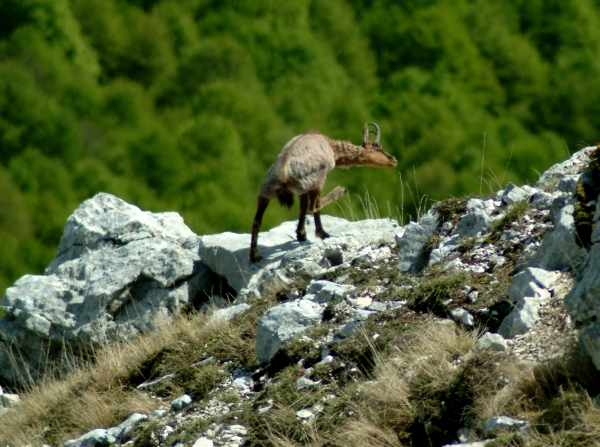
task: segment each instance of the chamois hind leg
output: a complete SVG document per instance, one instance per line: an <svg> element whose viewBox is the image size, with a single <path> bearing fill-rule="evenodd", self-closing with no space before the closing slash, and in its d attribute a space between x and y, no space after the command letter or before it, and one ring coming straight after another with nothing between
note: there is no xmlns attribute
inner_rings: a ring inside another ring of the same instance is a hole
<svg viewBox="0 0 600 447"><path fill-rule="evenodd" d="M297 232L297 241L306 241L307 237L305 226L306 216L308 211L309 201L308 193L299 195L300 203L300 212L298 224L296 234Z"/></svg>
<svg viewBox="0 0 600 447"><path fill-rule="evenodd" d="M270 199L260 195L258 197L258 202L257 211L253 222L252 229L252 233L250 251L250 258L251 262L259 262L262 258L259 253L257 247L258 233L259 233L264 213L270 201Z"/></svg>
<svg viewBox="0 0 600 447"><path fill-rule="evenodd" d="M313 213L314 217L316 234L319 238L324 239L331 236L323 229L320 217L320 211L314 211L320 209L320 200L321 190L314 190L309 192L310 205L310 209Z"/></svg>

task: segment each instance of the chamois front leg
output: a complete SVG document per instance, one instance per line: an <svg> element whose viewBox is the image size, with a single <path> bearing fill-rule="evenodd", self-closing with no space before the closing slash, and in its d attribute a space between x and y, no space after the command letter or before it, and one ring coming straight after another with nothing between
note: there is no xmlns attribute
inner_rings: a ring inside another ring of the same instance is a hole
<svg viewBox="0 0 600 447"><path fill-rule="evenodd" d="M296 234L297 232L297 241L306 241L307 237L305 226L306 217L308 210L309 203L308 192L299 196L300 202L300 212L298 224Z"/></svg>
<svg viewBox="0 0 600 447"><path fill-rule="evenodd" d="M314 217L316 234L319 238L324 239L331 236L323 229L322 224L320 218L320 212L321 206L320 202L321 190L318 190L314 190L309 192L310 204L310 208L313 213Z"/></svg>
<svg viewBox="0 0 600 447"><path fill-rule="evenodd" d="M251 243L250 250L250 258L251 262L259 262L262 258L258 251L257 244L258 236L260 229L264 213L270 201L271 200L267 198L260 195L259 194L258 201L257 211L253 222L252 231Z"/></svg>

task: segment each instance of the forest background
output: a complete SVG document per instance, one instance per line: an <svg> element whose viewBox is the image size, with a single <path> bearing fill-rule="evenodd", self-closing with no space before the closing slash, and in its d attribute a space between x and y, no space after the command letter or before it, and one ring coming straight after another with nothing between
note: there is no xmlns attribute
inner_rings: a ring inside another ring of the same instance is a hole
<svg viewBox="0 0 600 447"><path fill-rule="evenodd" d="M362 124L376 121L381 127L383 148L399 158L397 169L356 168L332 172L325 192L340 184L349 188L352 206L360 218L366 193L383 215L390 214L406 222L427 194L429 201L495 190L509 182L534 183L540 171L600 137L600 0L425 0L419 1L359 0L1 0L0 5L0 293L24 273L41 273L55 254L66 219L81 202L100 191L110 192L148 211L178 211L199 235L224 231L250 232L259 184L285 142L307 129L317 129L331 137L360 144ZM297 213L272 205L265 216L264 229L296 217ZM345 209L330 205L329 213L343 215Z"/></svg>

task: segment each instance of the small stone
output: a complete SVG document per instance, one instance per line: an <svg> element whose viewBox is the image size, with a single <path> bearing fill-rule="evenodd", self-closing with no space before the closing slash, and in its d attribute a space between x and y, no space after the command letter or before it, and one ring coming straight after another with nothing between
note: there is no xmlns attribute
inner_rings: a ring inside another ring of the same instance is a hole
<svg viewBox="0 0 600 447"><path fill-rule="evenodd" d="M8 394L1 394L0 397L0 408L4 407L5 408L10 408L15 406L20 402L20 398L18 394L10 394L6 393Z"/></svg>
<svg viewBox="0 0 600 447"><path fill-rule="evenodd" d="M168 425L166 425L161 432L160 437L160 438L162 441L166 441L168 438L175 430L172 426Z"/></svg>
<svg viewBox="0 0 600 447"><path fill-rule="evenodd" d="M299 418L304 420L308 420L314 417L314 413L307 409L303 409L296 412L296 416Z"/></svg>
<svg viewBox="0 0 600 447"><path fill-rule="evenodd" d="M332 363L334 359L334 357L330 355L326 355L321 361L316 364L319 365L327 365Z"/></svg>
<svg viewBox="0 0 600 447"><path fill-rule="evenodd" d="M230 428L227 429L236 435L243 436L247 435L247 430L244 426L236 424L229 427Z"/></svg>
<svg viewBox="0 0 600 447"><path fill-rule="evenodd" d="M373 302L372 298L366 297L360 297L362 298L357 298L356 301L355 307L361 309L365 309L369 307L372 303Z"/></svg>
<svg viewBox="0 0 600 447"><path fill-rule="evenodd" d="M521 428L527 425L526 421L514 419L506 416L499 416L490 418L486 421L485 426L485 431L488 436L496 436L503 431L509 431L516 432Z"/></svg>
<svg viewBox="0 0 600 447"><path fill-rule="evenodd" d="M469 327L473 327L474 325L474 317L469 312L465 312L461 318L462 323L466 326Z"/></svg>
<svg viewBox="0 0 600 447"><path fill-rule="evenodd" d="M482 350L504 351L508 348L506 340L499 334L487 332L477 341L476 346L477 349Z"/></svg>
<svg viewBox="0 0 600 447"><path fill-rule="evenodd" d="M450 317L454 320L456 321L461 320L464 314L467 313L467 310L463 308L457 308L450 311L449 312Z"/></svg>
<svg viewBox="0 0 600 447"><path fill-rule="evenodd" d="M200 437L194 442L193 447L212 447L214 446L214 442L210 439L206 437Z"/></svg>
<svg viewBox="0 0 600 447"><path fill-rule="evenodd" d="M302 390L306 389L310 390L315 388L322 382L318 381L313 381L305 377L302 377L296 381L296 385L298 390Z"/></svg>
<svg viewBox="0 0 600 447"><path fill-rule="evenodd" d="M469 292L467 296L467 301L471 303L475 303L477 301L479 294L480 293L476 290L473 290Z"/></svg>
<svg viewBox="0 0 600 447"><path fill-rule="evenodd" d="M155 418L159 418L163 416L168 413L168 411L163 409L157 409L150 415Z"/></svg>
<svg viewBox="0 0 600 447"><path fill-rule="evenodd" d="M402 300L400 301L393 301L386 303L387 309L396 309L404 306L408 303L407 302L406 300Z"/></svg>
<svg viewBox="0 0 600 447"><path fill-rule="evenodd" d="M373 301L369 306L368 309L373 311L380 312L387 310L387 306L386 303L378 302Z"/></svg>
<svg viewBox="0 0 600 447"><path fill-rule="evenodd" d="M171 402L171 410L176 411L180 411L191 405L192 401L192 399L189 395L185 394L175 399Z"/></svg>

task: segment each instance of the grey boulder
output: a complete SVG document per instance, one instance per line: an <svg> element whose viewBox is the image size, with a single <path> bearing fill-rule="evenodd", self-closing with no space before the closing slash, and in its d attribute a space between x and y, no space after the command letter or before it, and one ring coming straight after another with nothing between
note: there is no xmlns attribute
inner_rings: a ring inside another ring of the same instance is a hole
<svg viewBox="0 0 600 447"><path fill-rule="evenodd" d="M199 253L204 263L214 272L227 279L229 285L239 293L286 281L284 271L303 271L312 275L321 273L324 269L342 262L350 262L360 255L360 251L370 244L392 243L395 235L400 228L396 221L389 219L373 219L353 222L340 218L324 215L320 217L324 227L332 237L323 240L315 236L312 219L307 220L307 241L302 242L296 241L296 231L297 221L286 222L268 231L259 234L258 247L263 258L260 262L252 263L249 259L250 234L224 233L200 237Z"/></svg>
<svg viewBox="0 0 600 447"><path fill-rule="evenodd" d="M487 332L477 340L476 344L476 348L479 350L504 351L508 348L506 340L499 334L495 334Z"/></svg>
<svg viewBox="0 0 600 447"><path fill-rule="evenodd" d="M462 217L457 227L457 231L461 238L470 238L475 237L480 233L484 233L489 230L495 219L492 215L495 209L494 201L490 199L485 201L480 199L473 198L468 200L466 207L467 209L467 214Z"/></svg>
<svg viewBox="0 0 600 447"><path fill-rule="evenodd" d="M95 429L85 434L79 438L65 442L63 447L84 447L107 446L116 443L117 440L115 436L111 435L108 430L104 429Z"/></svg>
<svg viewBox="0 0 600 447"><path fill-rule="evenodd" d="M399 247L399 259L398 268L401 272L408 273L417 272L425 267L427 260L425 251L425 244L438 228L439 224L439 216L435 211L430 211L418 222L412 222L408 224L405 230L395 241Z"/></svg>
<svg viewBox="0 0 600 447"><path fill-rule="evenodd" d="M512 338L517 335L525 333L537 325L539 321L539 307L548 301L551 295L550 293L560 276L559 272L550 272L537 268L529 267L524 271L516 275L513 279L509 287L509 298L514 306L511 312L503 321L501 326L497 332L506 338Z"/></svg>
<svg viewBox="0 0 600 447"><path fill-rule="evenodd" d="M579 269L585 260L587 254L586 250L577 244L576 239L574 220L573 216L574 206L570 200L555 212L550 214L553 218L554 228L548 231L544 237L541 244L530 260L528 265L542 268L548 270L559 270L566 271Z"/></svg>
<svg viewBox="0 0 600 447"><path fill-rule="evenodd" d="M256 348L256 352L258 360L261 364L265 364L269 362L273 356L283 345L287 341L295 335L304 331L308 328L317 324L321 321L324 308L317 304L309 300L303 299L284 303L269 309L260 317L257 328Z"/></svg>
<svg viewBox="0 0 600 447"><path fill-rule="evenodd" d="M50 264L44 275L26 275L6 290L0 306L6 315L0 323L0 377L13 381L36 380L47 364L64 360L71 354L80 355L117 339L128 339L142 331L154 329L207 287L208 269L201 263L198 254L198 238L184 223L177 213L148 213L109 194L101 193L82 204L68 219L59 247L59 254Z"/></svg>

